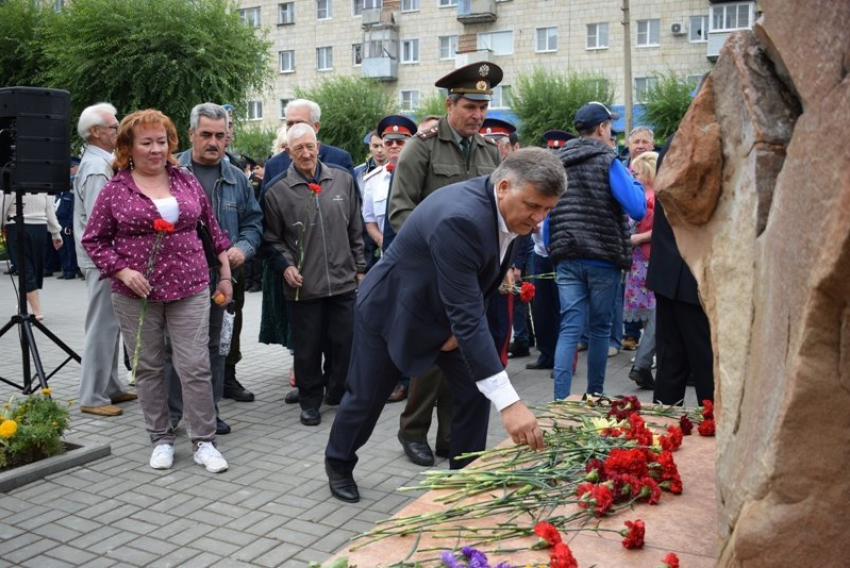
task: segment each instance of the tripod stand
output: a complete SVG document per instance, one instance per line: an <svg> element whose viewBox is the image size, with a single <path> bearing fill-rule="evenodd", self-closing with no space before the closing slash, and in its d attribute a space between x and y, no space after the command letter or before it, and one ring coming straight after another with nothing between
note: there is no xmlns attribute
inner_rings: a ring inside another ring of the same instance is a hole
<svg viewBox="0 0 850 568"><path fill-rule="evenodd" d="M33 378L30 366L30 355L36 372L35 376L41 388L47 388L47 381L69 362L73 359L79 363L82 362L80 356L54 334L41 322L28 313L26 293L26 266L25 245L26 233L24 225L23 206L23 192L18 189L14 192L16 197L15 212L15 226L17 245L18 285L18 311L0 330L0 338L14 327L19 327L19 335L22 355L23 375L23 383L19 384L0 376L0 381L21 390L25 394L33 393ZM48 375L46 375L36 344L33 332L33 326L39 330L69 356ZM1 189L5 193L10 193L8 169L3 169Z"/></svg>

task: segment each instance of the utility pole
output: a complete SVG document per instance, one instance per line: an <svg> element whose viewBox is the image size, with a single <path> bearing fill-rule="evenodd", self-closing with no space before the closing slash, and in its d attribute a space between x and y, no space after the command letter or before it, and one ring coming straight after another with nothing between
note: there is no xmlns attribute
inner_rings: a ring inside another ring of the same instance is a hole
<svg viewBox="0 0 850 568"><path fill-rule="evenodd" d="M632 96L632 77L631 54L631 46L630 42L631 38L630 27L630 11L629 0L622 0L622 4L624 37L623 47L624 57L624 82L625 132L627 137L632 128L633 103Z"/></svg>

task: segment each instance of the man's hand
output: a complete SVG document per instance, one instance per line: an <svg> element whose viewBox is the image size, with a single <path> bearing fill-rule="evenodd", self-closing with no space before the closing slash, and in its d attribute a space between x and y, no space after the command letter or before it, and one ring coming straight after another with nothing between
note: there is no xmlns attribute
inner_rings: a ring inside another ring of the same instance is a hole
<svg viewBox="0 0 850 568"><path fill-rule="evenodd" d="M356 281L356 284L359 286L361 282L362 282L366 275L365 273L356 273L355 277Z"/></svg>
<svg viewBox="0 0 850 568"><path fill-rule="evenodd" d="M240 248L234 246L227 250L227 256L228 260L231 268L237 268L245 263L245 255Z"/></svg>
<svg viewBox="0 0 850 568"><path fill-rule="evenodd" d="M452 351L458 348L458 343L456 338L453 334L443 345L440 350L444 352Z"/></svg>
<svg viewBox="0 0 850 568"><path fill-rule="evenodd" d="M514 443L523 445L527 445L534 450L541 450L544 446L543 435L536 418L521 401L517 401L509 406L502 409L501 413L504 426L506 430L510 435Z"/></svg>
<svg viewBox="0 0 850 568"><path fill-rule="evenodd" d="M297 268L293 266L288 266L285 270L283 275L285 280L291 287L296 288L300 288L303 282L303 278Z"/></svg>
<svg viewBox="0 0 850 568"><path fill-rule="evenodd" d="M59 250L63 245L63 241L60 237L59 239L53 239L52 243L55 250Z"/></svg>

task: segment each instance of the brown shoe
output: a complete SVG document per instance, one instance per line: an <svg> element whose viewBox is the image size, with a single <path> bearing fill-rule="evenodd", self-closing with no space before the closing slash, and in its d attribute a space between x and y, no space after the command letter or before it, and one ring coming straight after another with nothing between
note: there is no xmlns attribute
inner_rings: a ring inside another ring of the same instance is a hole
<svg viewBox="0 0 850 568"><path fill-rule="evenodd" d="M81 406L80 408L81 412L101 416L110 417L122 415L123 411L119 408L110 404L111 405L93 406Z"/></svg>
<svg viewBox="0 0 850 568"><path fill-rule="evenodd" d="M401 384L397 384L395 388L389 397L387 402L399 402L405 400L408 396L408 387Z"/></svg>
<svg viewBox="0 0 850 568"><path fill-rule="evenodd" d="M118 395L111 397L111 402L114 404L136 400L138 399L138 395L134 392L128 392L124 392Z"/></svg>
<svg viewBox="0 0 850 568"><path fill-rule="evenodd" d="M638 345L638 341L633 337L626 337L622 344L622 349L628 351L635 351Z"/></svg>

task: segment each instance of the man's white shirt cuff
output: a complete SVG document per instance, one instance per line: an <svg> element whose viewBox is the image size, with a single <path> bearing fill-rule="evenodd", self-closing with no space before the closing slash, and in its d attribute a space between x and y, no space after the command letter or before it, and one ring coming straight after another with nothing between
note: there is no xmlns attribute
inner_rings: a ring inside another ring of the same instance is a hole
<svg viewBox="0 0 850 568"><path fill-rule="evenodd" d="M521 400L511 383L506 371L502 371L493 376L476 382L476 385L480 392L492 402L498 411L500 411L514 403Z"/></svg>

